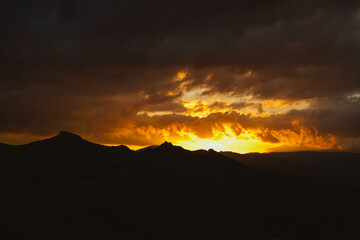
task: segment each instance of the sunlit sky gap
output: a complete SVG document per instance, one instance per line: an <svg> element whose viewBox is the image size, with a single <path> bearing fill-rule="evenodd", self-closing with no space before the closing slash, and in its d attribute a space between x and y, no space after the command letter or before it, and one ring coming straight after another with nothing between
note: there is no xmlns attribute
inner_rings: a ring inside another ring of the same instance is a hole
<svg viewBox="0 0 360 240"><path fill-rule="evenodd" d="M252 152L322 150L360 152L360 44L360 1L224 1L217 3L206 1L175 1L170 4L166 1L118 1L111 2L101 1L73 2L56 0L47 2L5 1L0 10L2 32L0 62L0 142L11 144L22 144L52 136L63 130L75 133L90 141L108 145L126 145L136 149L168 141L192 150L200 148L246 153Z"/></svg>

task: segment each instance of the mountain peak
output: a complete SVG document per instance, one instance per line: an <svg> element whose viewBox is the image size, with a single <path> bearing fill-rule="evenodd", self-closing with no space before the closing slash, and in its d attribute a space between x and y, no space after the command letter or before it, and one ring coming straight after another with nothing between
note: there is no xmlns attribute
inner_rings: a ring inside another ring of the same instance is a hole
<svg viewBox="0 0 360 240"><path fill-rule="evenodd" d="M60 131L58 135L55 137L66 138L75 138L79 139L80 138L82 139L80 136L70 132L64 131Z"/></svg>
<svg viewBox="0 0 360 240"><path fill-rule="evenodd" d="M173 144L170 142L169 142L166 141L159 146L163 147L173 147Z"/></svg>
<svg viewBox="0 0 360 240"><path fill-rule="evenodd" d="M170 142L165 141L165 142L160 145L154 149L163 150L167 150L165 151L169 150L172 150L179 147L175 146Z"/></svg>
<svg viewBox="0 0 360 240"><path fill-rule="evenodd" d="M115 146L115 148L120 150L127 151L132 151L130 148L125 145L117 145L119 146Z"/></svg>
<svg viewBox="0 0 360 240"><path fill-rule="evenodd" d="M69 143L80 142L88 142L80 136L70 132L64 131L60 131L59 134L52 138L54 140L58 142L65 142Z"/></svg>
<svg viewBox="0 0 360 240"><path fill-rule="evenodd" d="M71 136L69 135L75 136L79 136L75 134L67 131L60 131L58 134L58 136Z"/></svg>

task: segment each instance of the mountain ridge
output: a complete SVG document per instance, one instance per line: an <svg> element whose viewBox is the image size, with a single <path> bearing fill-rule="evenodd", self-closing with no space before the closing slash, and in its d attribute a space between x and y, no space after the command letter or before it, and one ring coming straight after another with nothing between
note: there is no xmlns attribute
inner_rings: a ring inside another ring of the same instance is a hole
<svg viewBox="0 0 360 240"><path fill-rule="evenodd" d="M272 156L273 160L279 157L266 154L235 155L248 160L247 165L240 161L213 150L201 150L191 151L167 142L159 146L138 152L120 146L110 147L92 143L78 136L64 132L52 138L25 145L0 148L2 170L0 185L3 189L4 211L3 215L13 233L31 235L36 240L40 233L48 239L68 239L72 235L76 239L105 239L119 239L119 235L124 239L237 239L270 239L274 236L280 236L284 239L305 239L312 235L313 240L345 235L342 230L350 226L355 230L345 233L349 235L357 233L356 221L360 212L359 186L353 185L331 185L323 186L314 181L292 175L262 170L259 166L253 168L250 163L258 157Z"/></svg>
<svg viewBox="0 0 360 240"><path fill-rule="evenodd" d="M64 142L66 141L71 142L75 141L80 142L84 142L93 144L105 147L116 148L120 147L121 148L125 147L132 151L142 152L142 151L159 147L166 147L164 146L170 147L170 146L174 147L178 147L183 148L180 146L174 145L170 142L166 141L159 145L150 145L140 149L136 150L132 150L127 146L123 144L113 146L109 146L97 143L87 140L79 135L71 132L62 130L55 136L23 144L9 144L0 142L0 146L12 146L16 147L21 146L25 146L31 144L49 141L60 141ZM207 151L213 151L225 154L229 153L233 153L244 156L247 155L259 154L262 155L270 154L295 153L293 154L300 153L347 153L356 155L360 155L359 153L350 152L342 151L311 151L307 150L303 151L279 152L258 153L258 152L241 153L230 151L216 151L213 149L206 150ZM194 151L205 150L203 149L192 150Z"/></svg>

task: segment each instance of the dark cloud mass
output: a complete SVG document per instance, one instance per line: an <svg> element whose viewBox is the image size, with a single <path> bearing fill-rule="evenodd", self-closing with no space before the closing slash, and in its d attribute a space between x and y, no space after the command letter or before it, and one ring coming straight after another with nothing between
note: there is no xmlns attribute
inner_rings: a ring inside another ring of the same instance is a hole
<svg viewBox="0 0 360 240"><path fill-rule="evenodd" d="M130 124L139 124L139 113L146 111L157 112L186 113L186 109L182 103L182 97L189 91L202 89L202 97L222 94L233 98L234 102L215 101L211 107L216 109L228 107L239 109L254 106L251 102L242 101L240 97L251 96L259 101L269 100L310 101L308 109L290 111L283 115L249 119L249 125L291 127L291 121L296 118L309 128L315 127L320 133L333 134L350 142L360 140L360 104L360 67L360 1L279 1L155 1L108 1L104 0L78 1L56 0L52 1L2 1L0 5L0 25L2 33L0 40L0 133L23 133L41 136L53 135L60 130L68 130L109 142L125 143L129 137L120 136L116 139L107 139L106 135ZM207 118L194 120L189 126L198 136L205 138L211 135L211 114ZM263 131L257 135L265 141L272 142L280 141L270 132ZM264 105L258 105L257 114L265 114ZM135 145L136 141L148 142L140 138L128 141ZM163 122L148 116L155 125ZM186 76L177 76L180 71L186 72ZM172 117L166 121L181 121ZM193 117L183 115L184 119Z"/></svg>

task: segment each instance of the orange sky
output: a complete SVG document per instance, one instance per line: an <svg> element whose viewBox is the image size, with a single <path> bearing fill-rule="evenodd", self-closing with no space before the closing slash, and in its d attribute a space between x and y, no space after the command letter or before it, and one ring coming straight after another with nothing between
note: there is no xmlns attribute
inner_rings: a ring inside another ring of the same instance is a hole
<svg viewBox="0 0 360 240"><path fill-rule="evenodd" d="M168 141L189 149L208 148L225 151L252 152L315 150L340 150L360 152L360 44L360 1L330 1L237 1L225 2L199 1L151 2L115 1L110 4L100 1L90 1L85 4L70 4L66 1L55 0L38 2L30 1L24 6L11 0L0 9L3 18L0 61L0 143L21 144L56 135L60 131L72 132L94 142L110 145L123 144L135 149Z"/></svg>
<svg viewBox="0 0 360 240"><path fill-rule="evenodd" d="M146 109L137 112L134 118L110 129L103 135L106 137L100 137L95 134L79 134L88 140L108 145L115 145L124 144L133 149L138 149L150 145L161 144L164 140L191 150L202 149L213 149L219 151L230 151L242 153L255 152L284 151L319 150L346 150L346 145L339 143L337 137L331 133L320 133L315 126L305 126L300 115L291 116L291 110L304 111L309 108L312 100L295 100L291 101L279 100L261 100L249 95L240 97L227 94L216 94L208 96L201 95L206 89L197 88L187 92L181 81L186 78L187 72L179 71L174 76L174 81L179 81L182 88L177 91L184 92L175 102L184 109L179 112L175 112L170 109ZM0 134L1 141L13 144L20 144L43 138L32 134L12 133L6 134ZM179 93L170 90L166 95L171 96ZM251 74L247 73L245 77ZM145 95L145 99L149 97Z"/></svg>

